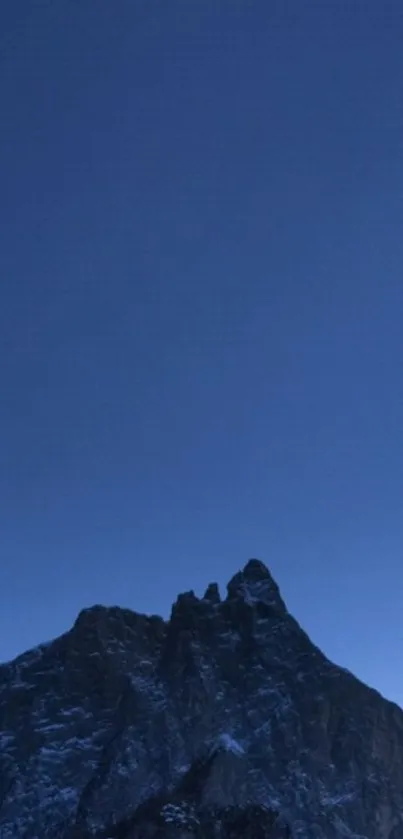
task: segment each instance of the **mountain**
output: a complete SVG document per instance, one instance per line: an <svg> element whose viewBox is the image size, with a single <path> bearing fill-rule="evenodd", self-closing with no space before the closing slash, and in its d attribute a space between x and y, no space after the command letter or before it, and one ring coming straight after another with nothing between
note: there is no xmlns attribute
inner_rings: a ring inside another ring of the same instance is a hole
<svg viewBox="0 0 403 839"><path fill-rule="evenodd" d="M43 645L0 667L0 839L171 839L287 839L403 839L403 712L347 672L328 661L290 614L269 571L259 560L252 560L229 582L224 600L213 583L200 600L191 592L178 596L169 621L123 609L97 606L81 612L71 630L49 644Z"/></svg>

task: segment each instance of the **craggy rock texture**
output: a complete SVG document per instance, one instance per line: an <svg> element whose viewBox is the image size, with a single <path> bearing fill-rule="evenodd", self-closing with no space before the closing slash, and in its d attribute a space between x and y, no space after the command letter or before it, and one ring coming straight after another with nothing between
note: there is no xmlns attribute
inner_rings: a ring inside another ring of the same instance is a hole
<svg viewBox="0 0 403 839"><path fill-rule="evenodd" d="M169 622L120 609L97 606L81 613L71 631L51 643L36 648L0 669L0 839L136 839L153 838L200 839L284 839L290 826L293 839L403 839L403 712L325 658L288 612L266 566L254 559L229 582L226 600L221 601L217 587L212 584L200 600L192 592L178 596Z"/></svg>

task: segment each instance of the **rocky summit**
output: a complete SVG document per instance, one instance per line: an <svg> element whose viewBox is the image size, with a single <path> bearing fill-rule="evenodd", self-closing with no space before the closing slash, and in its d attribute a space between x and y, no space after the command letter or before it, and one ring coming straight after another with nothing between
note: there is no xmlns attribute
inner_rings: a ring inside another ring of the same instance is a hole
<svg viewBox="0 0 403 839"><path fill-rule="evenodd" d="M178 596L169 621L123 609L98 606L81 612L71 630L51 643L40 646L0 668L0 839L214 839L403 839L403 712L325 657L288 612L273 577L259 560L252 560L229 582L224 600L213 583L200 600L192 591Z"/></svg>

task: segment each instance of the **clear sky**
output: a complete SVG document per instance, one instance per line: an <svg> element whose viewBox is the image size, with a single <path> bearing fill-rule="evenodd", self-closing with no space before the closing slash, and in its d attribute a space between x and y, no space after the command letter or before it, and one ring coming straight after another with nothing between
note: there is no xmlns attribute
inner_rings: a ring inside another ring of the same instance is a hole
<svg viewBox="0 0 403 839"><path fill-rule="evenodd" d="M199 595L211 579L224 583L252 555L268 563L290 608L324 652L403 705L402 645L403 641L403 236L403 20L401 0L254 0L19 0L3 0L0 13L0 282L1 392L0 431L0 659L6 659L69 628L80 609L98 602L167 615L177 591L194 588Z"/></svg>

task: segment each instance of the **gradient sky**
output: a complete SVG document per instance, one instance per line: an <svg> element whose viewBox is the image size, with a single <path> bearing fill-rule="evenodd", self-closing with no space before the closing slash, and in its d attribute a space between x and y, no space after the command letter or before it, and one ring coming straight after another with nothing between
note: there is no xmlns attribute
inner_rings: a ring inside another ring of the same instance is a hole
<svg viewBox="0 0 403 839"><path fill-rule="evenodd" d="M81 608L99 602L167 615L177 591L194 588L199 595L211 579L224 583L252 555L269 564L291 609L324 652L403 705L402 643L403 639L403 235L403 18L400 0L253 0L19 0L2 0L0 16L0 164L1 400L0 423L0 659L6 659L69 628Z"/></svg>

